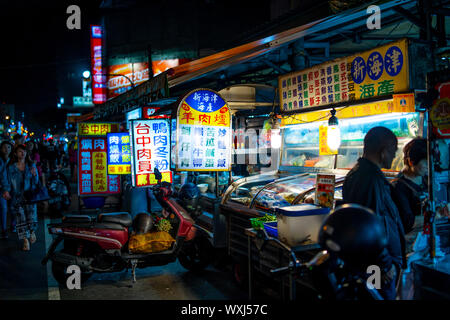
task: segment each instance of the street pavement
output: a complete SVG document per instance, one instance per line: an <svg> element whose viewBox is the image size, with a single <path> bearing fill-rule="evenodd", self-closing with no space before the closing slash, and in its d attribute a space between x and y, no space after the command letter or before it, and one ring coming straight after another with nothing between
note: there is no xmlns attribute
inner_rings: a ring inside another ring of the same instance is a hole
<svg viewBox="0 0 450 320"><path fill-rule="evenodd" d="M137 282L133 284L131 278L131 270L118 273L100 274L95 274L86 282L82 286L81 290L70 290L64 287L59 287L51 274L51 261L44 267L40 263L51 243L51 237L47 232L46 225L50 223L60 221L60 217L47 217L39 210L39 220L37 233L37 242L33 244L29 252L20 251L20 244L16 234L10 233L8 240L0 240L0 300L126 300L130 299L137 300L223 300L234 299L243 300L247 299L247 293L234 284L232 273L224 269L219 270L213 267L209 267L200 274L195 274L184 269L177 261L168 265L135 270ZM76 184L72 184L72 199L71 206L65 214L76 214L78 209L77 189Z"/></svg>

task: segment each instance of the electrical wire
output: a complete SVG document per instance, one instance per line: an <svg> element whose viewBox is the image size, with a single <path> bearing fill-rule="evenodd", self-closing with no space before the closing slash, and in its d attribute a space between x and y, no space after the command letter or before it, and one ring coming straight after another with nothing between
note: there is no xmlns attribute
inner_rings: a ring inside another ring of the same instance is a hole
<svg viewBox="0 0 450 320"><path fill-rule="evenodd" d="M323 120L330 117L330 115L327 115L311 121L305 121L295 118L299 115L297 114L293 115L290 115L285 118L290 119L292 119L299 122L304 124L313 123L318 121ZM339 111L343 110L347 108L352 107L352 105L348 105L348 106L343 107L339 109Z"/></svg>

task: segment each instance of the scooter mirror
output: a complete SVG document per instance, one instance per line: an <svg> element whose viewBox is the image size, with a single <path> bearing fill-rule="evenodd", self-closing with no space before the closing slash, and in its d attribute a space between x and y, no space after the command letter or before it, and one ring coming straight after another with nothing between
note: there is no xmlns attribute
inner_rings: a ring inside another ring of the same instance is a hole
<svg viewBox="0 0 450 320"><path fill-rule="evenodd" d="M162 174L160 172L156 167L154 171L155 177L155 178L159 183L162 179Z"/></svg>

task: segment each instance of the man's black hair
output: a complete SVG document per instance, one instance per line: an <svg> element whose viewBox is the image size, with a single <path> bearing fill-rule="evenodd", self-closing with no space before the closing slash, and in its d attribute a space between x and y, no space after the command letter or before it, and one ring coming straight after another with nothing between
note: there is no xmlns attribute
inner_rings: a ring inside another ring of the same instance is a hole
<svg viewBox="0 0 450 320"><path fill-rule="evenodd" d="M397 143L397 139L394 133L390 129L381 126L377 126L369 130L366 135L364 139L364 153L367 154L373 154L371 155L377 154L382 151L382 149L389 145L389 144L393 142Z"/></svg>
<svg viewBox="0 0 450 320"><path fill-rule="evenodd" d="M407 144L405 146L403 150L404 154L404 161L405 165L409 165L408 160L412 161L412 165L417 165L420 161L424 159L426 160L427 158L427 140L424 138L417 137L412 140Z"/></svg>

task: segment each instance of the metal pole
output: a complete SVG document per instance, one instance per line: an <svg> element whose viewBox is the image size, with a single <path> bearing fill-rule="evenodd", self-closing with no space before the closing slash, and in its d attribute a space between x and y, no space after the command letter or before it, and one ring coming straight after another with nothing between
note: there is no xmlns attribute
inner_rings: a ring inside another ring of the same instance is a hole
<svg viewBox="0 0 450 320"><path fill-rule="evenodd" d="M433 125L431 119L431 104L427 108L427 124L427 149L428 171L428 191L429 197L427 206L426 211L426 215L424 223L428 225L423 227L429 227L429 233L430 257L434 263L435 255L435 233L436 229L434 220L436 211L434 198L433 181L434 162L433 153L434 140L432 139L433 131ZM431 86L433 85L429 83Z"/></svg>

